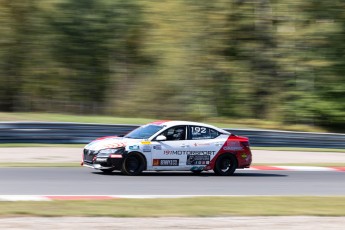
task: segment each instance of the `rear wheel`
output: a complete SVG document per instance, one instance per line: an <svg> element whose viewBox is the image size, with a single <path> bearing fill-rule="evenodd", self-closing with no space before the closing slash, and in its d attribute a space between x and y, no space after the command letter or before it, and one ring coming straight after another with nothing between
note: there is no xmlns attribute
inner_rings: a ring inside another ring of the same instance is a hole
<svg viewBox="0 0 345 230"><path fill-rule="evenodd" d="M124 159L122 166L122 170L124 174L133 176L138 175L143 171L145 166L144 159L140 154L132 154L130 155Z"/></svg>
<svg viewBox="0 0 345 230"><path fill-rule="evenodd" d="M219 156L215 164L214 171L217 175L224 176L228 176L233 175L237 167L237 160L235 156L231 154L226 154Z"/></svg>

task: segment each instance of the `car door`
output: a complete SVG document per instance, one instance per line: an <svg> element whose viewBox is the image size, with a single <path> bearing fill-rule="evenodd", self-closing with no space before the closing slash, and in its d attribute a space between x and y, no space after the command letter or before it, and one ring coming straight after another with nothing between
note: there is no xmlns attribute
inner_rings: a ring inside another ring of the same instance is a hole
<svg viewBox="0 0 345 230"><path fill-rule="evenodd" d="M187 126L183 125L178 126L170 127L158 135L164 135L167 139L163 141L156 141L154 138L152 141L152 163L151 161L152 170L186 170L186 155L191 147L186 143L187 135Z"/></svg>
<svg viewBox="0 0 345 230"><path fill-rule="evenodd" d="M188 136L190 148L190 151L186 159L186 165L189 166L189 170L201 170L207 165L208 165L213 158L218 152L227 139L228 135L223 135L219 132L211 128L202 126L194 125L190 125L188 128Z"/></svg>

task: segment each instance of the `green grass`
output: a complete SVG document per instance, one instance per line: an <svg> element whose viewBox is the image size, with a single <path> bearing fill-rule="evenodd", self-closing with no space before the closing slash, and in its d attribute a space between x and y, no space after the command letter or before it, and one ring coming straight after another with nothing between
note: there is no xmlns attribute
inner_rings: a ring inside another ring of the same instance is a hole
<svg viewBox="0 0 345 230"><path fill-rule="evenodd" d="M106 116L84 115L56 114L58 113L8 113L0 112L0 122L11 121L39 121L62 122L70 122L93 123L118 124L139 124L137 125L145 124L151 122L155 120L161 120L161 118L136 118L120 117ZM326 130L322 128L314 126L300 125L293 125L283 124L278 122L261 120L251 119L235 119L220 117L215 118L209 118L201 120L201 122L212 124L221 128L253 128L266 129L289 130L294 131L317 132L326 132Z"/></svg>
<svg viewBox="0 0 345 230"><path fill-rule="evenodd" d="M136 118L125 118L121 117L103 116L99 116L77 115L62 114L52 113L6 113L0 112L0 121L4 122L7 121L38 121L61 122L68 122L91 123L95 123L118 124L145 124L153 121L156 119Z"/></svg>
<svg viewBox="0 0 345 230"><path fill-rule="evenodd" d="M327 130L321 127L306 125L294 124L296 125L290 124L284 124L280 122L270 121L266 120L250 119L238 119L222 117L218 117L214 118L210 118L203 120L207 123L210 123L219 127L224 128L255 128L260 129L283 130L295 131L308 132L327 132ZM231 124L231 126L230 126L226 124Z"/></svg>
<svg viewBox="0 0 345 230"><path fill-rule="evenodd" d="M57 216L98 216L121 217L169 217L173 216L188 217L236 216L340 216L345 216L345 196L335 197L245 197L210 197L188 198L166 199L125 199L98 201L62 201L40 202L1 202L0 216L42 216L46 217Z"/></svg>
<svg viewBox="0 0 345 230"><path fill-rule="evenodd" d="M307 152L336 152L345 153L345 149L338 149L320 148L306 148L288 147L251 147L252 150L262 150L279 151L290 151Z"/></svg>

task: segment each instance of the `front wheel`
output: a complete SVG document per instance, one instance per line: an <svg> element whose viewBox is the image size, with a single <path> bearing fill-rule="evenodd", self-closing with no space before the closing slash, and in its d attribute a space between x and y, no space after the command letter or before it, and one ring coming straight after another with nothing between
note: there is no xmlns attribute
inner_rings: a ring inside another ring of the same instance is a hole
<svg viewBox="0 0 345 230"><path fill-rule="evenodd" d="M235 156L231 154L226 154L219 156L215 164L214 171L217 175L224 176L228 176L233 175L237 167L237 160Z"/></svg>
<svg viewBox="0 0 345 230"><path fill-rule="evenodd" d="M137 154L132 154L130 155L124 159L122 166L122 170L124 174L132 176L139 175L144 169L144 159L141 155Z"/></svg>

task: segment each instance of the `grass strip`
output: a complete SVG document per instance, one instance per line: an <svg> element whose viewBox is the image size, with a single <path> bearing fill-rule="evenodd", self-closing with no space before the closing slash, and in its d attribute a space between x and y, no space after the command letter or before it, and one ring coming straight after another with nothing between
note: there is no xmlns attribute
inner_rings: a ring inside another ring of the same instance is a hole
<svg viewBox="0 0 345 230"><path fill-rule="evenodd" d="M331 216L345 216L345 196L335 197L275 197L243 197L209 197L187 198L163 199L120 199L97 201L57 201L29 202L25 201L13 202L1 202L0 216L41 216L45 217L60 216L93 216L98 217L102 216L115 217L171 217L175 216L186 217L203 217L226 216Z"/></svg>
<svg viewBox="0 0 345 230"><path fill-rule="evenodd" d="M261 150L278 151L290 151L307 152L336 152L345 153L345 149L339 149L321 148L306 148L288 147L251 147L251 150Z"/></svg>
<svg viewBox="0 0 345 230"><path fill-rule="evenodd" d="M60 122L75 122L86 123L121 124L135 124L140 125L148 123L157 120L161 120L161 118L140 118L118 117L108 116L86 115L58 114L60 113L33 113L35 112L12 113L0 112L0 121L4 122L9 121L37 121ZM326 132L328 131L320 127L313 126L307 125L297 125L285 124L278 122L262 120L252 119L237 119L222 117L215 118L207 118L199 121L215 125L222 128L254 128L265 129L288 130L294 131L315 132Z"/></svg>
<svg viewBox="0 0 345 230"><path fill-rule="evenodd" d="M36 121L59 122L73 122L82 123L117 124L145 124L154 121L154 119L138 118L118 117L108 116L86 115L73 115L69 114L49 113L36 113L32 112L22 113L12 113L0 112L0 121L4 122L17 121Z"/></svg>
<svg viewBox="0 0 345 230"><path fill-rule="evenodd" d="M0 162L0 168L11 167L80 167L80 162L64 162L56 163L28 162ZM306 166L327 167L345 167L345 163L258 163L251 165L252 167L259 166Z"/></svg>

